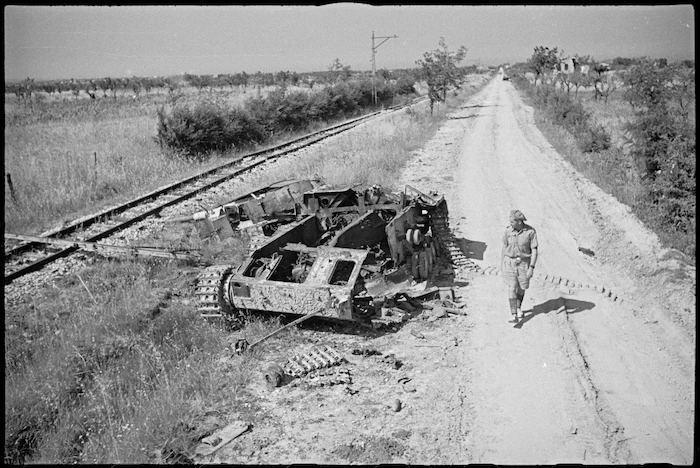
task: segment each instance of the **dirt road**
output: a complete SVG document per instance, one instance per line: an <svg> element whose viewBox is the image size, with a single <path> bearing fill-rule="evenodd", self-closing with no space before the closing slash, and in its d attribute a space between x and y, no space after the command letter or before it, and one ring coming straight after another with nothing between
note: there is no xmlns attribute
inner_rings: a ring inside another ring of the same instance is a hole
<svg viewBox="0 0 700 468"><path fill-rule="evenodd" d="M330 343L348 356L354 384L308 390L282 387L269 392L260 381L257 406L249 411L267 415L249 434L234 441L210 461L245 463L361 463L460 464L651 463L691 464L694 457L695 348L695 269L686 265L678 253L661 249L656 238L623 207L577 174L552 148L533 125L531 109L524 105L511 83L495 78L462 109L453 109L452 118L404 171L397 183L445 193L450 209L450 222L464 252L482 269L458 274L453 285L468 315L444 317L433 321L412 320L395 331L367 334L312 332L311 342ZM499 271L500 240L511 209L521 209L538 232L540 256L533 281L524 301L525 319L515 327L508 322L508 301ZM351 348L375 348L381 356L350 355ZM283 350L269 350L271 363L283 356ZM399 398L403 408L397 412L390 407ZM385 358L392 354L400 363Z"/></svg>

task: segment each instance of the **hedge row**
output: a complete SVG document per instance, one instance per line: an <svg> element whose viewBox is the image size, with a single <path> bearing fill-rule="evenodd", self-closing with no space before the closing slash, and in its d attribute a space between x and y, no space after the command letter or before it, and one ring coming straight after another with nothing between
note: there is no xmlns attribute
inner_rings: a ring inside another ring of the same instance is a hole
<svg viewBox="0 0 700 468"><path fill-rule="evenodd" d="M167 148L178 154L200 159L215 151L220 151L262 143L279 133L305 130L313 123L324 122L353 115L373 106L372 82L368 80L341 82L314 92L290 91L283 88L274 91L264 98L258 97L248 98L241 107L228 107L214 102L200 102L193 106L178 105L168 114L163 108L158 111L157 140L163 148ZM378 103L389 105L395 96L407 96L415 93L412 80L404 79L393 83L379 82L376 86Z"/></svg>

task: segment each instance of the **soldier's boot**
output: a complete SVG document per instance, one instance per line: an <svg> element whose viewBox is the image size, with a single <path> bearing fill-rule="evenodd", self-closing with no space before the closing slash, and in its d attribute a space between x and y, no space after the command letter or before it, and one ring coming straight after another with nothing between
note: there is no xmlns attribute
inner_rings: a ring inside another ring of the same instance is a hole
<svg viewBox="0 0 700 468"><path fill-rule="evenodd" d="M517 294L517 300L516 298L517 304L516 311L517 319L521 319L523 318L522 305L524 298L524 292Z"/></svg>
<svg viewBox="0 0 700 468"><path fill-rule="evenodd" d="M508 321L510 323L515 323L517 320L517 299L509 299L510 310L511 316Z"/></svg>

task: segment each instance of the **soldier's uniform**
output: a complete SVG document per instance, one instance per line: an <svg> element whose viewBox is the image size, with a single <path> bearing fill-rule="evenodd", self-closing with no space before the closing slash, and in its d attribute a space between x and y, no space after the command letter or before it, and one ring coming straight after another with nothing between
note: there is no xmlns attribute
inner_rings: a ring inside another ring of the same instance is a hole
<svg viewBox="0 0 700 468"><path fill-rule="evenodd" d="M503 254L502 275L508 289L509 301L512 315L522 316L521 308L524 297L525 291L529 286L528 270L530 266L533 250L538 247L537 233L533 227L523 222L521 229L517 230L511 226L507 227L502 238L503 248ZM511 219L518 219L525 222L525 216L518 210L514 210L511 214Z"/></svg>

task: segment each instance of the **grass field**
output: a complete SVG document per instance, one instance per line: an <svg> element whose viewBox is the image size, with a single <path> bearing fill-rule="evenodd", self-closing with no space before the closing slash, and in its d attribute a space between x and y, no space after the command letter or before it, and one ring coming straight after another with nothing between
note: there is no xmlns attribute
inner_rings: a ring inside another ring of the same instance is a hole
<svg viewBox="0 0 700 468"><path fill-rule="evenodd" d="M141 463L182 461L202 437L229 423L223 416L233 414L254 422L264 415L246 389L253 378L259 378L261 354L256 350L244 356L231 356L232 336L225 330L206 324L198 315L194 304L172 296L190 294L198 269L164 260L95 260L93 265L44 287L21 306L5 307L5 463ZM446 116L443 111L431 116L426 105L392 117L390 121L356 130L352 138L342 136L333 155L324 150L311 155L303 164L290 163L252 183L297 176L319 175L332 183L364 182L391 185L397 171L411 156L411 151L422 146L432 136ZM120 139L129 159L128 170L107 169L105 173L134 177L139 160L147 158L155 171L166 168L149 141L147 119L133 124L110 122L110 141L102 150L117 158ZM68 154L58 166L69 165L89 176L93 162L90 155L98 140L86 147L70 145L70 137L61 140ZM279 318L251 318L241 332L252 342L280 326ZM71 130L69 125L52 134L58 138L64 131L79 135L99 135L100 124L87 122ZM299 332L292 328L269 339L270 345L295 346ZM244 239L230 239L214 248L242 253L247 247ZM179 240L193 247L203 247L190 225ZM53 186L52 171L43 169L38 162L26 174L42 173ZM457 106L480 86L476 84L448 103ZM71 187L80 187L77 177L54 193L68 193ZM34 156L42 154L41 143L24 142L35 149ZM87 153L80 158L67 157L78 153L77 146ZM21 152L19 133L15 135L15 150ZM173 165L171 176L182 175ZM110 203L125 191L109 198ZM29 140L37 133L25 133ZM194 169L183 165L182 172ZM127 128L135 129L127 138ZM70 206L60 217L68 216ZM44 218L51 219L50 209Z"/></svg>

